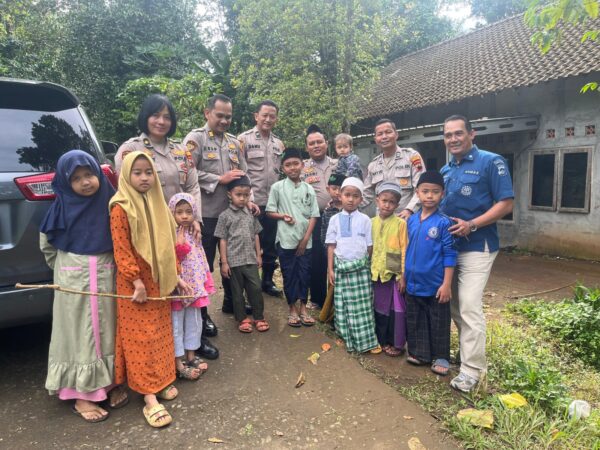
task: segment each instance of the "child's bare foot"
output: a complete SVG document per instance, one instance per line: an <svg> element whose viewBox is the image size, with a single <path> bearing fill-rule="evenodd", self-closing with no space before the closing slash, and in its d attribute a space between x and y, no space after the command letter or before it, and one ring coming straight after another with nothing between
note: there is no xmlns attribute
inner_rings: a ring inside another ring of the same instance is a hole
<svg viewBox="0 0 600 450"><path fill-rule="evenodd" d="M80 417L87 422L92 423L100 422L105 420L109 417L109 412L105 410L95 403L89 401L77 399L72 408L72 412Z"/></svg>
<svg viewBox="0 0 600 450"><path fill-rule="evenodd" d="M201 376L202 372L196 367L190 366L181 358L176 358L176 367L177 377L192 381L197 380Z"/></svg>

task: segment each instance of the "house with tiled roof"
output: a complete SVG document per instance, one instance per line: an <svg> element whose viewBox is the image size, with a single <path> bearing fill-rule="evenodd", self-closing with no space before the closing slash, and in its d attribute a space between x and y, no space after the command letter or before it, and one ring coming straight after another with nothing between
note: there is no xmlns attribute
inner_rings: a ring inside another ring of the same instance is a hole
<svg viewBox="0 0 600 450"><path fill-rule="evenodd" d="M442 122L451 114L462 114L471 120L476 133L475 143L481 148L501 154L507 159L513 178L515 195L514 212L499 223L501 244L552 254L600 260L600 154L598 135L600 131L600 95L596 92L580 94L581 87L589 82L600 81L600 42L581 42L582 28L565 25L562 42L544 55L529 42L532 32L523 22L523 16L519 15L399 58L385 68L373 89L371 99L362 109L359 120L353 125L352 133L356 138L355 148L365 166L378 152L373 140L373 124L382 117L393 119L399 130L398 146L418 148L428 168L440 169L449 158L442 141ZM593 22L587 29L600 27Z"/></svg>

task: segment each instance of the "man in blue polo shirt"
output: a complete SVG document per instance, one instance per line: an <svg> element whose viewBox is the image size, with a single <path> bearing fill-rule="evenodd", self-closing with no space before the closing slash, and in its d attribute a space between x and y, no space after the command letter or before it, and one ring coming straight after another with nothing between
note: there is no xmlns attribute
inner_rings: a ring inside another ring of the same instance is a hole
<svg viewBox="0 0 600 450"><path fill-rule="evenodd" d="M486 372L486 325L483 310L483 293L499 248L499 241L496 222L512 211L514 194L511 179L506 162L501 156L478 148L473 143L475 134L468 120L464 116L454 115L447 118L444 123L444 142L447 150L452 155L450 161L440 171L444 178L446 194L441 204L441 210L455 222L449 229L458 239L457 244L459 253L455 272L451 313L459 332L461 366L459 375L451 381L451 387L467 393L475 388Z"/></svg>

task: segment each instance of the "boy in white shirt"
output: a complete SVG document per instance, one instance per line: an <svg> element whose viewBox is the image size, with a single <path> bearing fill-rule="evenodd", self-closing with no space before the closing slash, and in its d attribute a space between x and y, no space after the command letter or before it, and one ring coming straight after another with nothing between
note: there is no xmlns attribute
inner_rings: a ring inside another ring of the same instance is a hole
<svg viewBox="0 0 600 450"><path fill-rule="evenodd" d="M370 267L370 257L372 250L371 219L357 210L362 200L364 185L360 179L353 177L344 179L341 190L342 211L331 218L328 228L325 242L328 248L328 274L329 282L334 285L335 325L337 332L344 341L348 351L382 353L375 332L375 324L372 303L372 291Z"/></svg>

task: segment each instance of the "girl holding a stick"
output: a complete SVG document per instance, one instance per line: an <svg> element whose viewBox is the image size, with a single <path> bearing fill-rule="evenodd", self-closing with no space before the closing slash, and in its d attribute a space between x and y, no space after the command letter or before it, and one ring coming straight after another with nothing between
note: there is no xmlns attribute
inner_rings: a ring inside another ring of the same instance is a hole
<svg viewBox="0 0 600 450"><path fill-rule="evenodd" d="M115 379L117 383L127 382L131 389L144 395L145 406L142 413L152 427L164 427L172 422L172 417L158 399L173 400L179 393L172 384L176 375L174 345L171 318L171 305L169 301L147 301L147 297L167 296L177 288L187 294L191 295L188 285L179 278L175 249L175 222L165 201L153 162L145 152L133 151L124 158L120 173L118 193L110 200L110 221L117 272L117 294L124 297L117 299L118 316L115 357Z"/></svg>

